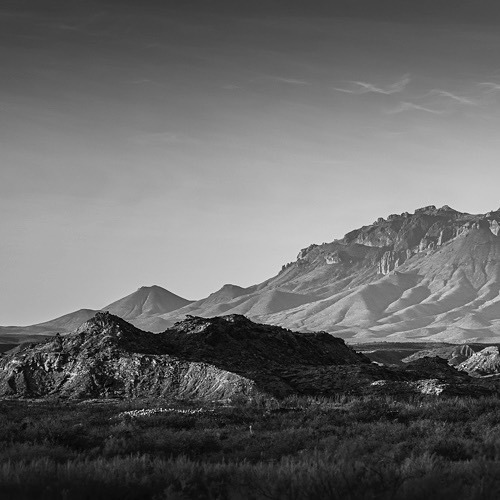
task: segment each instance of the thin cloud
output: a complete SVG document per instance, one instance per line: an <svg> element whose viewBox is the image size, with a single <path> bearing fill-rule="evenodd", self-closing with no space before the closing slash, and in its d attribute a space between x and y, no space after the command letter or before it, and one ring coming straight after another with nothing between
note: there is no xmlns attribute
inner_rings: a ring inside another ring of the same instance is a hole
<svg viewBox="0 0 500 500"><path fill-rule="evenodd" d="M396 114L409 111L419 111L438 115L443 114L443 111L438 110L423 106L419 105L410 102L402 101L397 108L387 111L388 114Z"/></svg>
<svg viewBox="0 0 500 500"><path fill-rule="evenodd" d="M477 102L476 102L472 100L444 90L438 89L431 89L433 90L429 91L428 95L432 95L444 97L449 98L462 104L469 105L477 105Z"/></svg>
<svg viewBox="0 0 500 500"><path fill-rule="evenodd" d="M493 92L500 91L500 84L495 83L491 82L482 82L477 84L480 86L489 89L487 92Z"/></svg>
<svg viewBox="0 0 500 500"><path fill-rule="evenodd" d="M293 85L309 85L309 82L303 80L291 78L277 77L276 77L272 80L282 83Z"/></svg>
<svg viewBox="0 0 500 500"><path fill-rule="evenodd" d="M357 86L353 88L338 88L334 87L334 91L335 90L346 93L353 94L357 94L376 93L380 94L389 95L401 92L407 87L411 80L409 75L405 74L401 79L394 83L385 87L380 87L375 85L368 82L360 81L349 81L348 83Z"/></svg>
<svg viewBox="0 0 500 500"><path fill-rule="evenodd" d="M252 81L264 80L277 82L280 83L291 85L296 85L301 86L310 85L310 83L304 80L300 79L292 78L278 76L274 76L268 75L270 76L264 76L253 79Z"/></svg>

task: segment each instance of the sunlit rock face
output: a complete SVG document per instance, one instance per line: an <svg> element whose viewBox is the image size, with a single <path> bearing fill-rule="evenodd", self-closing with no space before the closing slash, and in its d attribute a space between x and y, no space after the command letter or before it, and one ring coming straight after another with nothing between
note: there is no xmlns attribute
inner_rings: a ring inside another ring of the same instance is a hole
<svg viewBox="0 0 500 500"><path fill-rule="evenodd" d="M500 338L500 210L479 214L462 213L446 205L439 208L432 206L379 218L372 224L356 229L329 243L311 244L300 251L296 261L284 265L278 274L262 283L244 289L238 297L215 304L202 300L162 316L162 321L173 323L188 314L207 316L232 313L243 314L255 320L302 331L324 330L352 342L433 340L460 343L469 341L493 343Z"/></svg>
<svg viewBox="0 0 500 500"><path fill-rule="evenodd" d="M458 364L459 369L466 371L471 374L478 375L491 375L500 373L500 355L498 346L489 346L475 353L459 365Z"/></svg>

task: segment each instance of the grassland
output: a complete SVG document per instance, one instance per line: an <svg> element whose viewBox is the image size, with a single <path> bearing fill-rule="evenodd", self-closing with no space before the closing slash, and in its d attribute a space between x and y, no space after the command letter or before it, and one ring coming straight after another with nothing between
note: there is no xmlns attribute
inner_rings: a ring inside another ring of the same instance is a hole
<svg viewBox="0 0 500 500"><path fill-rule="evenodd" d="M146 400L115 401L0 400L0 498L83 499L314 499L322 498L341 499L500 498L500 398L485 399L417 397L410 399L340 397L327 399L293 397L283 401L263 398L251 401L205 404L194 402Z"/></svg>

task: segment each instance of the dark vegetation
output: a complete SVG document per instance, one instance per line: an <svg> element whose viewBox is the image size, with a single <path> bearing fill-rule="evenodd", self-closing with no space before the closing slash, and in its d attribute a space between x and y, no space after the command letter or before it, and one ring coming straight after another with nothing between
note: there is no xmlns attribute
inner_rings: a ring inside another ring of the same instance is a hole
<svg viewBox="0 0 500 500"><path fill-rule="evenodd" d="M17 347L19 345L15 343L2 343L0 338L0 353L4 353L9 351Z"/></svg>
<svg viewBox="0 0 500 500"><path fill-rule="evenodd" d="M265 397L222 403L202 403L173 400L31 400L5 399L0 401L0 498L87 499L240 499L244 498L263 499L386 499L459 499L500 498L500 398L449 398L425 396L409 396L404 398L339 396L335 398L290 397L281 401Z"/></svg>

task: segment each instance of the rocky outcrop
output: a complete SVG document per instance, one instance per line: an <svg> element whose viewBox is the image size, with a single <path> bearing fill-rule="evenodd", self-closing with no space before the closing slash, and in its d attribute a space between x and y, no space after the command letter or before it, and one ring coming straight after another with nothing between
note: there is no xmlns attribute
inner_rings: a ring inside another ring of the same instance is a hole
<svg viewBox="0 0 500 500"><path fill-rule="evenodd" d="M500 224L498 220L494 219L489 219L488 221L491 232L497 236L499 235L500 231Z"/></svg>
<svg viewBox="0 0 500 500"><path fill-rule="evenodd" d="M0 359L0 394L35 397L53 394L70 397L123 397L166 396L218 398L229 397L235 394L251 394L256 391L254 381L203 362L192 362L167 354L168 348L164 338L139 330L117 317L99 312L95 317L85 323L73 334L63 337L58 336L48 341L27 346Z"/></svg>
<svg viewBox="0 0 500 500"><path fill-rule="evenodd" d="M249 396L259 392L281 396L295 392L316 393L317 389L313 381L303 378L295 385L289 375L291 369L298 373L326 366L369 364L369 360L346 346L343 341L323 332L307 334L294 333L278 327L255 324L244 317L236 315L209 319L191 317L161 334L153 334L139 330L123 320L108 313L97 313L92 319L86 322L72 334L64 337L58 336L39 344L31 344L6 355L0 361L0 395L15 395L29 397L45 396L51 394L70 397L184 397L218 399L236 396Z"/></svg>
<svg viewBox="0 0 500 500"><path fill-rule="evenodd" d="M462 345L439 347L431 349L427 349L419 351L401 360L405 363L410 363L423 358L432 358L437 357L446 360L450 366L456 366L461 364L475 354L475 352L467 343Z"/></svg>
<svg viewBox="0 0 500 500"><path fill-rule="evenodd" d="M382 256L379 262L378 267L378 274L386 275L396 268L406 260L407 256L406 252L396 252L392 250L387 250Z"/></svg>
<svg viewBox="0 0 500 500"><path fill-rule="evenodd" d="M300 260L305 258L311 250L312 250L319 246L316 244L311 244L311 245L305 248L300 250L299 254L297 256L297 260Z"/></svg>
<svg viewBox="0 0 500 500"><path fill-rule="evenodd" d="M466 372L460 371L453 367L444 359L440 357L424 357L408 363L404 368L393 366L392 371L405 379L403 380L394 378L390 380L381 380L372 384L372 390L378 389L380 394L402 393L435 396L457 396L480 397L497 393L496 387L481 383L469 376Z"/></svg>
<svg viewBox="0 0 500 500"><path fill-rule="evenodd" d="M363 227L346 234L341 242L348 245L356 243L361 245L383 249L382 255L378 264L378 272L383 275L387 274L401 265L412 256L420 252L433 251L456 237L467 234L471 230L484 227L490 229L493 234L498 235L500 231L500 212L490 212L484 215L473 215L459 212L446 205L438 209L432 205L418 209L411 215L406 212L399 214L392 214L386 219L380 218L371 225Z"/></svg>
<svg viewBox="0 0 500 500"><path fill-rule="evenodd" d="M500 355L498 346L489 346L474 354L457 366L459 369L468 372L469 374L481 376L496 374L500 373Z"/></svg>
<svg viewBox="0 0 500 500"><path fill-rule="evenodd" d="M310 333L297 333L278 327L254 323L243 316L235 315L211 318L190 317L161 334L144 332L110 313L98 313L73 333L64 337L57 336L47 341L18 348L0 359L0 395L23 397L59 396L72 398L119 397L175 397L211 400L267 394L278 397L294 394L318 395L392 393L456 394L481 395L492 390L476 387L474 380L467 373L458 371L439 358L423 358L402 367L387 368L376 364L347 346L343 341L324 332Z"/></svg>

